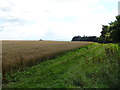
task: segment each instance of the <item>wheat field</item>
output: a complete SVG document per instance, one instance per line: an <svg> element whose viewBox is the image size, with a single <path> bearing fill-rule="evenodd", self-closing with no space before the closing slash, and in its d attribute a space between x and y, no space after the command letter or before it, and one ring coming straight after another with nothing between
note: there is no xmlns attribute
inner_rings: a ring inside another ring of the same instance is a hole
<svg viewBox="0 0 120 90"><path fill-rule="evenodd" d="M74 41L76 42L66 41L2 41L2 69L4 73L9 72L14 69L24 69L25 67L34 65L39 63L44 60L54 59L56 56L70 50L74 50L73 49L88 45L89 44L94 43L92 42L80 42Z"/></svg>

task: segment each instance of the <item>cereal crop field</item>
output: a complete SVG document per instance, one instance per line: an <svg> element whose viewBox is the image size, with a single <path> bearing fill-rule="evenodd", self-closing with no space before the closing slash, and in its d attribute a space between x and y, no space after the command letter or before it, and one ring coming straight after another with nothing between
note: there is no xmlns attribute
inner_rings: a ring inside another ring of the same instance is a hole
<svg viewBox="0 0 120 90"><path fill-rule="evenodd" d="M55 58L56 56L61 54L67 51L76 49L77 48L85 46L90 44L94 42L78 42L62 41L2 41L2 63L3 73L10 72L11 70L18 69L24 69L26 67L34 65L39 63L44 60L47 60Z"/></svg>

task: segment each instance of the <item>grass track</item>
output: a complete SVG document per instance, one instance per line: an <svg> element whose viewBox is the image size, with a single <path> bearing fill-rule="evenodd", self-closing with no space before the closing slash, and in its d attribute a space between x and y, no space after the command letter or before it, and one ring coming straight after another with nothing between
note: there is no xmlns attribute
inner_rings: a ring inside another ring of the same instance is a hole
<svg viewBox="0 0 120 90"><path fill-rule="evenodd" d="M3 87L14 88L106 88L119 87L120 85L119 83L118 64L119 66L118 61L120 57L120 52L117 44L100 44L96 43L91 45L77 49L74 51L69 52L65 53L65 55L60 56L55 59L43 62L42 63L35 66L29 68L23 72L18 71L13 73L8 73L7 76L8 83L3 85Z"/></svg>

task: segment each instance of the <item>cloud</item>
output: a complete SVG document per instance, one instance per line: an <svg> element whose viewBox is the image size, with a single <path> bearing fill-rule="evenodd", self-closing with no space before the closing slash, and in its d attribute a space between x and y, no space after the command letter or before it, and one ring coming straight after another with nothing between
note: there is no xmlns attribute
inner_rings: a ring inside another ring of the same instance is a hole
<svg viewBox="0 0 120 90"><path fill-rule="evenodd" d="M11 10L11 9L7 7L2 8L4 7L0 7L0 10L6 12L12 11Z"/></svg>
<svg viewBox="0 0 120 90"><path fill-rule="evenodd" d="M110 22L115 20L115 16L117 15L117 1L114 3L114 0L105 1L103 0L1 0L0 5L0 34L2 34L2 38L1 36L0 39L31 39L35 39L39 40L40 38L42 39L46 39L51 40L49 39L56 40L71 40L72 37L76 35L95 35L99 36L100 34L102 24L106 24ZM115 5L116 5L114 8L111 8Z"/></svg>

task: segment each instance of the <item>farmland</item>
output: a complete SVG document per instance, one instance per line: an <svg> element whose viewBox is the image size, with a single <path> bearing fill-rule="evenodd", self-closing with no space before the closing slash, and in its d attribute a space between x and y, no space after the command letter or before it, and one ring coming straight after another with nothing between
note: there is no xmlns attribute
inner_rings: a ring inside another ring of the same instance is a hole
<svg viewBox="0 0 120 90"><path fill-rule="evenodd" d="M117 88L115 87L120 88L119 72L120 56L120 48L118 44L103 44L93 43L93 44L78 48L73 51L71 51L67 52L62 55L59 56L54 59L48 60L40 63L40 64L30 67L27 69L23 71L17 70L13 73L14 72L7 73L6 78L8 82L2 86L5 88Z"/></svg>
<svg viewBox="0 0 120 90"><path fill-rule="evenodd" d="M76 48L85 46L92 43L93 42L71 42L55 41L2 41L2 61L3 71L3 75L4 77L5 73L10 72L15 69L18 69L23 70L25 67L32 66L41 62L42 61L52 59L56 57L56 56L61 54L67 51L72 50Z"/></svg>

